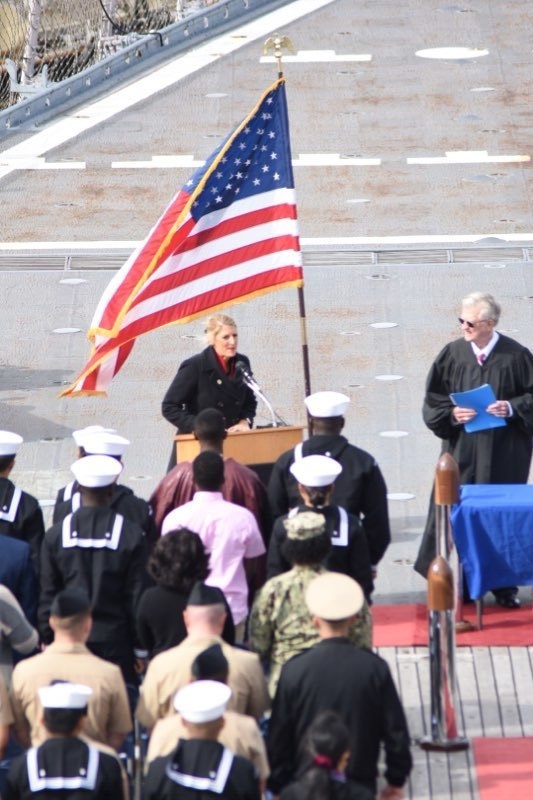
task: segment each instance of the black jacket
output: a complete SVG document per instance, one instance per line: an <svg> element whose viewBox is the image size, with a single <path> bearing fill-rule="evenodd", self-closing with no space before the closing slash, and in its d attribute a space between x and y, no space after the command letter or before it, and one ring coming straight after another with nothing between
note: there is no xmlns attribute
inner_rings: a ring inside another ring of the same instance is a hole
<svg viewBox="0 0 533 800"><path fill-rule="evenodd" d="M50 606L55 595L61 590L74 587L84 589L91 600L93 624L87 645L96 654L120 665L127 681L132 678L133 652L136 643L135 620L137 606L146 584L145 566L147 553L145 537L141 528L108 508L83 507L46 531L41 552L41 592L38 612L39 632L46 645L54 638L49 625Z"/></svg>
<svg viewBox="0 0 533 800"><path fill-rule="evenodd" d="M162 402L162 415L177 428L179 433L192 433L195 416L201 411L208 408L217 408L224 416L226 428L230 427L242 419L247 419L252 423L255 416L257 403L254 394L242 381L239 376L231 377L224 375L213 347L209 346L198 354L182 362ZM249 359L244 355L237 353L235 359L243 362L251 372Z"/></svg>
<svg viewBox="0 0 533 800"><path fill-rule="evenodd" d="M294 511L300 512L312 510L323 515L326 522L326 530L331 539L332 546L324 562L324 566L329 570L346 574L353 578L361 585L368 602L374 588L368 544L362 525L358 518L352 514L346 514L346 531L341 521L341 512L338 506L330 505L326 507L316 508L300 505ZM284 515L276 520L269 543L267 559L267 580L291 569L291 564L282 556L282 545L286 538L286 532L284 522L288 515Z"/></svg>
<svg viewBox="0 0 533 800"><path fill-rule="evenodd" d="M145 500L135 495L132 489L124 485L117 484L113 485L113 493L110 503L110 508L141 527L145 533L148 545L152 546L158 538L158 533L156 529L150 504ZM58 490L53 511L53 524L61 521L69 514L79 507L79 499L73 500L75 494L79 495L79 485L74 481Z"/></svg>
<svg viewBox="0 0 533 800"><path fill-rule="evenodd" d="M412 765L408 727L403 709L387 663L374 653L353 645L347 638L338 637L320 641L317 645L295 656L284 665L273 704L267 743L271 775L267 784L275 795L295 778L298 768L298 744L304 740L305 732L318 713L324 710L333 710L341 715L350 732L350 759L346 773L349 778L366 786L375 792L380 746L384 746L387 783L402 787L409 775Z"/></svg>
<svg viewBox="0 0 533 800"><path fill-rule="evenodd" d="M37 796L43 800L55 800L59 797L69 800L82 800L87 797L96 800L120 800L124 797L121 768L118 759L75 737L61 737L47 740L40 746L16 758L9 767L6 788L1 791L3 800L26 800ZM82 784L78 787L59 791L54 784L54 780L60 778L67 779ZM98 763L94 777L89 767L89 753L96 752Z"/></svg>
<svg viewBox="0 0 533 800"><path fill-rule="evenodd" d="M254 766L245 758L230 754L219 742L196 739L180 741L175 751L169 755L154 759L149 766L142 793L143 800L209 800L216 797L220 800L260 800L259 782ZM227 778L223 777L223 754L232 759ZM222 782L215 792L203 784L213 780Z"/></svg>
<svg viewBox="0 0 533 800"><path fill-rule="evenodd" d="M361 519L367 538L372 564L376 565L382 557L390 542L390 527L389 523L386 485L380 469L372 455L365 451L349 443L345 437L340 435L314 435L303 443L302 457L314 454L326 455L330 456L341 464L343 469L335 482L335 487L331 502L344 508ZM272 512L274 518L283 515L301 502L296 480L289 470L294 461L294 450L289 450L281 455L274 465L269 481L268 494Z"/></svg>
<svg viewBox="0 0 533 800"><path fill-rule="evenodd" d="M0 477L0 533L5 535L24 540L30 544L35 568L38 572L40 549L45 530L43 515L38 500L30 494L21 490L8 478Z"/></svg>

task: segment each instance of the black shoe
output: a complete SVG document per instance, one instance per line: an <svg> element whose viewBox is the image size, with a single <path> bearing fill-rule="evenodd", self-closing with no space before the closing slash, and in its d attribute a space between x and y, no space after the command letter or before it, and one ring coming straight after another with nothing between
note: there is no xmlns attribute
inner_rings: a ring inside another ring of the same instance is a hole
<svg viewBox="0 0 533 800"><path fill-rule="evenodd" d="M516 594L512 593L495 593L495 597L496 603L500 606L504 608L511 609L517 609L521 607L520 601Z"/></svg>

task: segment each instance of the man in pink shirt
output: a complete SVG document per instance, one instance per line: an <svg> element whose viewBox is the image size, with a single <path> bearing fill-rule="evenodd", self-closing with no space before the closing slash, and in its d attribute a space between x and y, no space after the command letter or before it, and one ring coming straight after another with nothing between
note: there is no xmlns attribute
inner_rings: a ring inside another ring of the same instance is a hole
<svg viewBox="0 0 533 800"><path fill-rule="evenodd" d="M220 455L212 451L206 451L199 454L193 462L193 474L196 491L192 500L175 509L165 517L162 527L162 535L182 527L186 527L199 535L210 557L210 574L206 583L220 588L224 593L232 612L236 630L236 638L241 640L252 597L248 597L248 585L257 586L256 572L261 569L264 574L265 548L256 520L250 511L223 499L221 488L224 481L224 461Z"/></svg>

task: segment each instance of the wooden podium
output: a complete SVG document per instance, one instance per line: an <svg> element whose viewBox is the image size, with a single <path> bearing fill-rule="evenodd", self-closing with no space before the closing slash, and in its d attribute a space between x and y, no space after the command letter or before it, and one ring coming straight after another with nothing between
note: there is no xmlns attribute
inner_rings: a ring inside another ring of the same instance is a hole
<svg viewBox="0 0 533 800"><path fill-rule="evenodd" d="M228 434L223 445L224 456L233 458L241 463L251 466L267 464L271 464L284 452L290 449L303 440L304 426L281 426L279 427L257 428L246 431ZM179 434L174 437L176 444L176 453L177 463L185 461L191 461L199 454L199 444L193 434Z"/></svg>

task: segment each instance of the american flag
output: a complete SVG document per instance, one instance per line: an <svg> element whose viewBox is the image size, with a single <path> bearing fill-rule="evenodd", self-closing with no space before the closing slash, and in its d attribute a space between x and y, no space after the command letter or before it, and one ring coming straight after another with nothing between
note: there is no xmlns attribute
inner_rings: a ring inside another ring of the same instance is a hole
<svg viewBox="0 0 533 800"><path fill-rule="evenodd" d="M303 285L284 78L280 78L264 92L257 105L193 175L171 202L148 236L109 283L97 307L88 335L93 347L89 360L77 380L59 396L106 394L108 386L130 353L138 336L173 323L183 323L222 307L280 288Z"/></svg>

